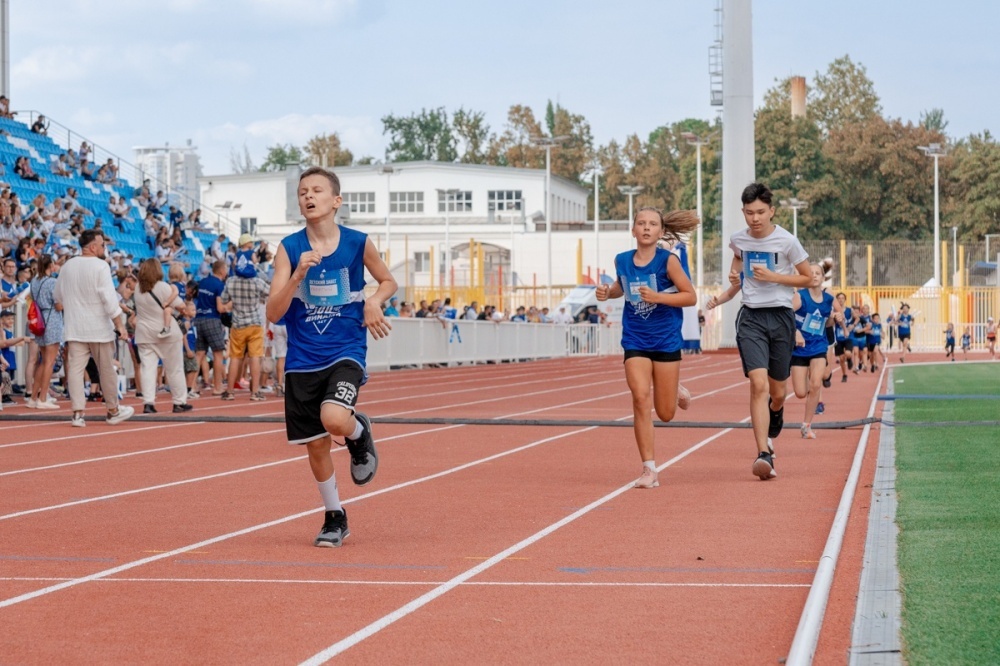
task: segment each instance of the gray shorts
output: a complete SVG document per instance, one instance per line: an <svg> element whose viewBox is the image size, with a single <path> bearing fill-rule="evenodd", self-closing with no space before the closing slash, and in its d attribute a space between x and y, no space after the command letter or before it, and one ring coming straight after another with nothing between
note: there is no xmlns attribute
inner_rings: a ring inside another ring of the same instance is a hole
<svg viewBox="0 0 1000 666"><path fill-rule="evenodd" d="M736 322L736 338L745 376L754 369L766 368L770 378L780 381L786 380L790 374L791 359L795 343L795 319L793 309L784 307L750 308L743 306L739 311Z"/></svg>
<svg viewBox="0 0 1000 666"><path fill-rule="evenodd" d="M226 341L225 334L220 319L212 317L199 317L194 320L194 324L196 331L196 351L204 352L210 349L214 352L222 352L226 346Z"/></svg>

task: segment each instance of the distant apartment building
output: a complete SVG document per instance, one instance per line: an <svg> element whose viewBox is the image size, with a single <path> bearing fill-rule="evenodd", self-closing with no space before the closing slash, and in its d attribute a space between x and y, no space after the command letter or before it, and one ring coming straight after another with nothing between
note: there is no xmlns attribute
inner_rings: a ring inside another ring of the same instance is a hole
<svg viewBox="0 0 1000 666"><path fill-rule="evenodd" d="M189 139L184 146L172 146L168 143L161 146L144 146L134 147L137 167L141 175L139 180L150 179L150 189L154 192L161 189L187 213L200 205L200 189L198 181L202 174L197 149Z"/></svg>

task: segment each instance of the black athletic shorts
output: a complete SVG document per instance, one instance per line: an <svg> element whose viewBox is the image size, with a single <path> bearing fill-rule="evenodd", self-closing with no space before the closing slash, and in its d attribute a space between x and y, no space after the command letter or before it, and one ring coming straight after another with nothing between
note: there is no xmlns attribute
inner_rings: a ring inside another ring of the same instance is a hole
<svg viewBox="0 0 1000 666"><path fill-rule="evenodd" d="M795 346L795 318L793 310L788 307L751 308L744 306L738 312L736 323L736 338L745 376L752 370L766 368L770 378L780 381L786 380L789 376L792 353Z"/></svg>
<svg viewBox="0 0 1000 666"><path fill-rule="evenodd" d="M285 418L288 441L293 444L302 444L324 437L328 434L321 420L322 405L327 402L342 406L353 412L357 403L359 388L363 384L365 372L355 361L343 360L326 369L307 372L287 372L285 376Z"/></svg>
<svg viewBox="0 0 1000 666"><path fill-rule="evenodd" d="M678 350L671 352L636 350L624 350L624 360L626 361L631 358L639 357L643 358L647 358L654 362L677 362L682 360L682 352Z"/></svg>
<svg viewBox="0 0 1000 666"><path fill-rule="evenodd" d="M867 343L866 347L869 353L873 352L875 349L881 345L881 343L874 343L868 342L870 343Z"/></svg>
<svg viewBox="0 0 1000 666"><path fill-rule="evenodd" d="M842 341L837 341L835 344L835 356L839 357L846 353L847 353L848 349L846 340Z"/></svg>
<svg viewBox="0 0 1000 666"><path fill-rule="evenodd" d="M899 334L898 336L898 340L902 343L909 340L912 336L909 334Z"/></svg>
<svg viewBox="0 0 1000 666"><path fill-rule="evenodd" d="M826 353L823 353L808 357L802 356L792 356L791 363L792 367L809 367L811 364L811 360L820 359L826 360Z"/></svg>

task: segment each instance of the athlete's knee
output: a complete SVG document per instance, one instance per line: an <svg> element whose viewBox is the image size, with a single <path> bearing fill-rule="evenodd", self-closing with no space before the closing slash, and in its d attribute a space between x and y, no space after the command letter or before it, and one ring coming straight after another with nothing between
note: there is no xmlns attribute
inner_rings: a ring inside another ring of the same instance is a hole
<svg viewBox="0 0 1000 666"><path fill-rule="evenodd" d="M325 430L333 435L344 436L352 432L354 428L352 412L344 407L328 403L323 406L321 413L321 421Z"/></svg>
<svg viewBox="0 0 1000 666"><path fill-rule="evenodd" d="M797 398L802 399L806 398L809 392L809 385L804 384L803 382L803 386L794 386L794 394Z"/></svg>
<svg viewBox="0 0 1000 666"><path fill-rule="evenodd" d="M672 420L676 413L676 401L672 404L664 405L656 405L655 411L659 419L664 422L668 422Z"/></svg>

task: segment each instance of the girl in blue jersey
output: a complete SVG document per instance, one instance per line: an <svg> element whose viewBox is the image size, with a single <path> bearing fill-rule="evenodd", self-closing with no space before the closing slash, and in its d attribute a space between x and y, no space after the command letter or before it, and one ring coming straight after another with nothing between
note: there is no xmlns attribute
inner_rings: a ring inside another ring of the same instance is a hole
<svg viewBox="0 0 1000 666"><path fill-rule="evenodd" d="M792 305L796 319L795 347L792 352L791 375L793 389L797 397L805 400L805 413L801 429L801 437L814 440L816 436L810 427L821 397L824 377L826 373L828 343L826 333L827 324L833 313L836 301L832 295L823 290L821 282L824 270L818 263L809 266L817 286L798 290L794 293Z"/></svg>
<svg viewBox="0 0 1000 666"><path fill-rule="evenodd" d="M274 260L274 273L266 311L269 322L286 326L288 342L285 370L285 419L289 443L306 445L310 466L326 508L324 524L313 545L338 548L349 534L346 514L340 501L331 453L332 436L343 437L350 453L352 481L359 486L371 481L379 465L369 418L355 409L360 387L366 380L367 333L378 339L388 335L390 328L381 308L398 287L373 244L364 233L336 225L335 215L342 202L338 176L322 168L314 167L304 170L299 178L298 203L307 227L283 239ZM364 298L365 268L379 284L371 297Z"/></svg>
<svg viewBox="0 0 1000 666"><path fill-rule="evenodd" d="M891 318L890 324L895 325L901 353L900 362L905 362L905 356L908 351L911 351L910 341L911 335L911 328L913 317L911 316L908 303L902 303L899 314Z"/></svg>
<svg viewBox="0 0 1000 666"><path fill-rule="evenodd" d="M966 327L961 338L961 345L963 353L963 360L967 360L967 356L968 352L971 347L971 332L969 327Z"/></svg>
<svg viewBox="0 0 1000 666"><path fill-rule="evenodd" d="M955 345L956 341L955 334L955 328L953 323L949 322L944 332L945 336L946 359L950 357L953 363L955 360Z"/></svg>
<svg viewBox="0 0 1000 666"><path fill-rule="evenodd" d="M658 487L652 409L665 423L673 418L678 403L679 370L683 341L681 330L683 316L681 308L698 302L695 292L678 256L656 245L661 238L674 239L697 228L699 220L693 211L674 211L665 216L656 208L645 207L638 210L633 220L632 233L638 248L617 255L615 259L617 278L614 284L597 286L596 296L599 301L626 296L622 325L622 342L626 380L632 395L635 436L643 466L642 474L634 485L637 489Z"/></svg>
<svg viewBox="0 0 1000 666"><path fill-rule="evenodd" d="M865 306L853 308L854 318L850 325L851 338L854 351L853 373L857 374L865 370L865 364L867 360L867 335L869 330L870 318L865 311Z"/></svg>

